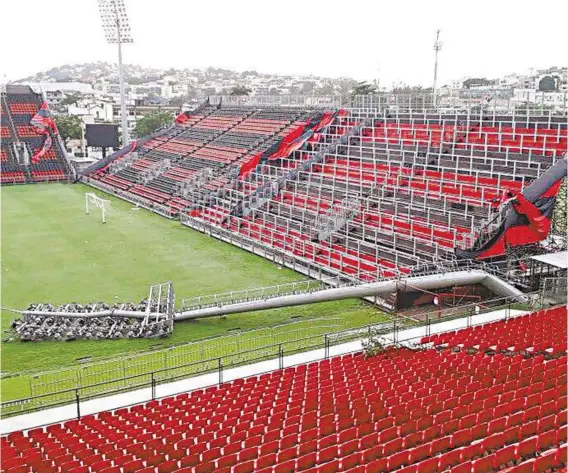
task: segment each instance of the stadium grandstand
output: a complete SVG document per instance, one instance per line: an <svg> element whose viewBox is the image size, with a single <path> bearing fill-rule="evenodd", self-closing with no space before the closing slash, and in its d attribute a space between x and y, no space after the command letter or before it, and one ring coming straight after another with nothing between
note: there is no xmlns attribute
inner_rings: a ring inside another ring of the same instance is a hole
<svg viewBox="0 0 568 473"><path fill-rule="evenodd" d="M532 9L474 2L464 19L461 9L419 2L277 5L250 2L179 2L148 3L123 0L87 2L5 2L1 36L7 65L0 91L1 288L0 473L568 473L568 68L559 61L568 3ZM443 37L449 55L442 57L441 29L437 29L433 50L423 35L434 21L452 33ZM97 8L104 40L94 31ZM137 22L131 30L129 8Z"/></svg>
<svg viewBox="0 0 568 473"><path fill-rule="evenodd" d="M4 185L45 182L68 182L74 178L74 171L66 155L65 148L58 133L55 122L41 94L36 93L28 86L15 85L9 84L0 96L1 108L1 164L0 183Z"/></svg>
<svg viewBox="0 0 568 473"><path fill-rule="evenodd" d="M342 473L444 473L531 473L566 472L567 455L566 336L567 308L561 306L424 338L404 346L388 344L372 354L352 353L225 383L111 411L99 412L61 423L10 433L2 438L2 471L13 473L43 472L100 473Z"/></svg>
<svg viewBox="0 0 568 473"><path fill-rule="evenodd" d="M340 356L330 356L331 332L312 345L302 339L289 341L297 363L284 364L283 343L253 349L256 362L278 361L279 370L252 372L250 352L228 351L228 368L238 366L240 375L223 381L223 358L179 358L180 364L168 361L166 350L142 355L148 358L127 377L125 363L90 373L93 384L49 374L35 384L46 392L3 402L2 473L94 473L392 473L566 473L566 319L565 290L566 284L565 235L555 235L552 224L566 174L567 123L565 117L433 110L367 110L336 107L239 105L208 100L192 111L179 114L173 124L137 140L84 170L76 180L321 281L320 286L294 284L194 297L176 308L172 283L165 303L161 289L137 306L107 303L37 303L20 312L25 320L15 324L27 341L167 337L181 320L357 297L363 297L395 314L387 324L393 335L373 337L377 325L343 331L333 346L346 348ZM43 127L43 145L28 149L29 163L21 161L23 182L33 182L34 157L60 141L39 98L29 119ZM430 317L411 310L436 303L442 313L442 299L452 300L451 309L435 331ZM186 383L214 373L219 378L192 390ZM176 385L166 397L156 396L156 385ZM59 161L65 180L73 176L64 157ZM471 324L479 309L495 317ZM534 291L547 281L554 284L536 300ZM420 334L401 340L399 331L420 329ZM115 396L127 396L118 409L109 410ZM151 392L151 401L140 404L140 391ZM464 301L475 304L467 314L459 310ZM308 348L319 350L317 358L305 355ZM86 401L91 403L86 415L80 412ZM519 303L520 310L511 311L511 302Z"/></svg>
<svg viewBox="0 0 568 473"><path fill-rule="evenodd" d="M243 247L252 241L263 249L263 254L310 276L339 277L358 283L405 277L440 268L460 266L460 261L511 259L547 251L541 243L549 237L556 198L566 173L567 124L565 117L549 115L536 116L471 112L440 113L435 111L338 109L223 105L222 99L215 106L208 101L194 111L181 114L173 126L150 138L141 140L89 168L82 179L87 183L171 218L179 218L183 224Z"/></svg>

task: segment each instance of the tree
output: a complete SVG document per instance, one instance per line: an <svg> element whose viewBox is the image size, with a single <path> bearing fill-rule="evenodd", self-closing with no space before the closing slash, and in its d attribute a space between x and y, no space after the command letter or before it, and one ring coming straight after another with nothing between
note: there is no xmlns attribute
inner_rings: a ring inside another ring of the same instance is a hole
<svg viewBox="0 0 568 473"><path fill-rule="evenodd" d="M235 96L247 96L252 92L251 89L250 89L245 86L237 86L233 87L231 92L230 95Z"/></svg>
<svg viewBox="0 0 568 473"><path fill-rule="evenodd" d="M292 95L300 95L301 89L298 87L293 85L289 87L289 94Z"/></svg>
<svg viewBox="0 0 568 473"><path fill-rule="evenodd" d="M342 97L346 97L350 95L351 90L358 84L355 80L347 78L340 78L339 81L339 92Z"/></svg>
<svg viewBox="0 0 568 473"><path fill-rule="evenodd" d="M181 107L184 104L192 102L196 98L196 94L191 95L186 95L173 97L168 100L168 104L171 106L177 106Z"/></svg>
<svg viewBox="0 0 568 473"><path fill-rule="evenodd" d="M357 82L357 83L353 88L351 93L352 97L354 97L360 95L372 95L377 93L377 91L374 85L370 84L365 81L361 81L363 82Z"/></svg>
<svg viewBox="0 0 568 473"><path fill-rule="evenodd" d="M65 96L65 98L61 100L60 104L61 106L76 105L78 101L82 99L82 94L74 92Z"/></svg>
<svg viewBox="0 0 568 473"><path fill-rule="evenodd" d="M137 121L135 131L138 137L146 136L151 134L160 128L172 122L172 115L168 112L154 112Z"/></svg>
<svg viewBox="0 0 568 473"><path fill-rule="evenodd" d="M321 96L330 96L335 95L336 92L334 86L331 84L327 84L320 87L319 87L314 90L314 95Z"/></svg>
<svg viewBox="0 0 568 473"><path fill-rule="evenodd" d="M312 94L314 90L315 84L313 81L303 81L302 83L301 94L304 95L310 95Z"/></svg>
<svg viewBox="0 0 568 473"><path fill-rule="evenodd" d="M516 113L537 113L541 114L545 112L553 110L553 108L551 105L538 103L526 102L516 106L515 109Z"/></svg>
<svg viewBox="0 0 568 473"><path fill-rule="evenodd" d="M432 93L433 91L432 87L424 88L421 86L411 86L404 84L396 87L393 87L392 92L394 94L425 94Z"/></svg>
<svg viewBox="0 0 568 473"><path fill-rule="evenodd" d="M550 76L546 76L541 79L540 80L538 86L539 91L547 92L550 91L554 91L558 90L558 82L556 78L557 77Z"/></svg>
<svg viewBox="0 0 568 473"><path fill-rule="evenodd" d="M130 85L140 85L144 84L149 81L145 78L141 77L130 76L126 78L127 83Z"/></svg>
<svg viewBox="0 0 568 473"><path fill-rule="evenodd" d="M60 135L62 139L66 142L71 139L81 139L82 135L82 122L80 118L76 116L66 116L63 115L55 117L56 124Z"/></svg>

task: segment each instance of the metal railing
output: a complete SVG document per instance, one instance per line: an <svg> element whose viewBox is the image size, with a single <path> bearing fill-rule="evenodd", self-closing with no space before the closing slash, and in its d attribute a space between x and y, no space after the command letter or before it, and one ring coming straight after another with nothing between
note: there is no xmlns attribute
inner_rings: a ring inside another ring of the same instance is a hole
<svg viewBox="0 0 568 473"><path fill-rule="evenodd" d="M49 393L4 402L0 403L0 412L2 416L8 416L76 403L78 417L80 417L80 403L98 397L112 395L147 387L152 388L152 398L155 398L155 387L160 384L210 373L218 373L219 385L223 382L223 370L267 360L279 358L281 368L284 357L306 351L324 348L329 357L329 347L378 333L382 330L385 334L391 332L397 327L396 322L365 326L360 328L328 333L307 337L300 337L295 340L263 346L222 356L207 358L141 373L68 388Z"/></svg>
<svg viewBox="0 0 568 473"><path fill-rule="evenodd" d="M208 295L198 296L182 300L182 306L181 311L211 307L217 307L229 304L259 300L265 300L271 298L289 295L305 293L310 293L326 289L330 287L343 287L356 284L354 282L342 280L334 277L335 278L326 278L319 280L311 279L276 285Z"/></svg>
<svg viewBox="0 0 568 473"><path fill-rule="evenodd" d="M568 279L565 274L563 277L548 278L544 278L541 283L541 299L542 303L549 302L560 304L566 304L568 301Z"/></svg>
<svg viewBox="0 0 568 473"><path fill-rule="evenodd" d="M562 99L549 103L546 93L536 92L533 103L514 96L512 90L475 90L462 89L438 92L435 98L433 93L385 93L373 95L292 95L270 96L264 95L242 96L209 96L210 103L221 103L225 106L324 107L341 107L355 109L362 112L371 113L383 112L398 113L402 112L425 113L461 114L469 113L493 117L505 114L511 114L519 120L530 115L544 117L565 116L568 109L568 92L556 93Z"/></svg>
<svg viewBox="0 0 568 473"><path fill-rule="evenodd" d="M280 107L340 107L342 104L342 96L314 96L292 95L271 96L265 95L243 96L209 96L210 103L215 104L222 102L223 106L247 106Z"/></svg>
<svg viewBox="0 0 568 473"><path fill-rule="evenodd" d="M279 342L220 356L208 356L206 351L199 361L188 360L168 366L158 367L144 372L112 377L94 382L73 385L51 392L3 402L0 405L0 415L11 416L65 405L76 404L77 417L81 417L81 403L98 397L112 395L143 388L150 388L151 392L149 399L156 399L156 385L209 373L218 373L218 383L223 384L223 370L262 361L278 359L280 370L284 365L284 357L302 352L324 348L324 358L330 357L330 348L344 343L371 337L392 334L392 342L398 344L422 338L423 334L418 337L400 338L400 329L425 327L425 335L430 335L431 324L463 318L467 318L467 327L472 326L472 316L494 311L500 308L506 310L506 318L510 317L511 309L519 305L507 297L486 301L484 305L476 303L464 305L459 307L441 308L433 312L415 314L414 318L405 318L403 324L401 319L331 332ZM116 367L116 373L126 373L126 366L123 359L122 364ZM524 305L525 310L532 307ZM56 382L54 386L63 385Z"/></svg>

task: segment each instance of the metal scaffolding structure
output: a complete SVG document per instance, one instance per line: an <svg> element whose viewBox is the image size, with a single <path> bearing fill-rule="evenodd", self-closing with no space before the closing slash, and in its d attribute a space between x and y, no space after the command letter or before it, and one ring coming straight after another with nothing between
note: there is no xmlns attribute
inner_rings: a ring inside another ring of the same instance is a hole
<svg viewBox="0 0 568 473"><path fill-rule="evenodd" d="M120 191L144 198L151 209L165 215L178 215L184 224L243 246L245 241L258 243L265 254L283 261L293 260L304 268L318 267L327 276L341 276L353 281L368 282L411 275L424 266L442 268L456 260L455 252L472 248L489 231L509 193L520 192L561 159L566 147L566 122L562 117L551 115L502 114L457 110L449 112L397 109L379 112L366 108L351 109L349 114L338 114L312 139L286 157L263 160L247 174L236 172L253 154L292 127L307 113L290 106L268 111L247 106L236 107L238 101L225 108L207 105L165 135L144 145L137 161L115 175L122 181L103 183L128 187ZM144 190L131 185L139 174L170 159L171 165L145 184ZM249 145L248 155L234 150ZM169 200L172 196L182 197L185 201Z"/></svg>

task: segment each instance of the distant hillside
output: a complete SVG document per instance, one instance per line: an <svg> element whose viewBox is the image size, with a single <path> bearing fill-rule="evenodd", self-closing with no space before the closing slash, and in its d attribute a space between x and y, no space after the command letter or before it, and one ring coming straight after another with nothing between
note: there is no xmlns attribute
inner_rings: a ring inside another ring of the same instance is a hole
<svg viewBox="0 0 568 473"><path fill-rule="evenodd" d="M189 78L199 83L208 82L213 80L232 81L246 83L250 81L262 79L268 80L297 81L310 81L329 85L332 89L337 88L350 89L355 83L354 79L347 78L332 79L313 76L298 76L267 74L251 71L238 72L220 68L194 69L157 69L127 64L124 69L129 84L136 85L167 79L174 83L179 83ZM103 78L111 82L118 82L118 72L116 64L100 62L66 65L52 68L21 79L15 82L75 82L94 83Z"/></svg>

